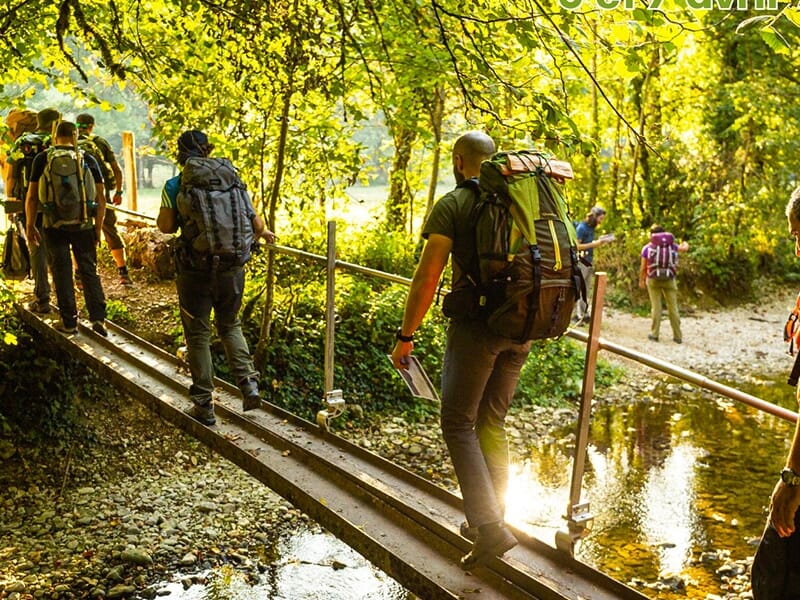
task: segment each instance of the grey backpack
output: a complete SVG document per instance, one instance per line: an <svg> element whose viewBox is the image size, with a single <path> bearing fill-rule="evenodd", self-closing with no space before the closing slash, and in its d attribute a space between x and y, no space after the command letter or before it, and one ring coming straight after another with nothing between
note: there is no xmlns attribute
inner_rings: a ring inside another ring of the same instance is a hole
<svg viewBox="0 0 800 600"><path fill-rule="evenodd" d="M60 228L69 226L90 227L96 192L95 182L91 172L83 162L83 154L78 155L73 148L57 146L47 150L46 165L39 183L39 199L43 210L45 227Z"/></svg>
<svg viewBox="0 0 800 600"><path fill-rule="evenodd" d="M176 198L181 228L181 240L190 253L192 261L196 263L198 259L229 266L242 266L249 260L254 237L252 221L255 215L248 193L231 162L225 158L195 158L188 159L181 174L181 184Z"/></svg>

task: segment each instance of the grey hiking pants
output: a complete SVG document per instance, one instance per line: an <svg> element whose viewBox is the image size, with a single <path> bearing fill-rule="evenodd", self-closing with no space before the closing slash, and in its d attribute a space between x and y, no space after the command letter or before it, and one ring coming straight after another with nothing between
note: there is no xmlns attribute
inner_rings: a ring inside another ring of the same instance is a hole
<svg viewBox="0 0 800 600"><path fill-rule="evenodd" d="M190 396L195 404L204 405L212 400L214 370L211 351L211 312L213 308L216 327L224 349L230 370L237 384L247 377L257 377L246 341L243 335L238 314L241 307L245 279L242 267L235 267L220 271L203 270L197 271L188 269L176 260L177 278L177 288L180 306L180 313L186 340L188 362L193 383L190 389Z"/></svg>
<svg viewBox="0 0 800 600"><path fill-rule="evenodd" d="M530 342L519 344L509 339L492 334L482 321L453 320L448 329L442 376L441 427L462 493L465 515L470 526L479 526L503 519L508 478L508 445L504 423L519 377L519 373L530 351Z"/></svg>

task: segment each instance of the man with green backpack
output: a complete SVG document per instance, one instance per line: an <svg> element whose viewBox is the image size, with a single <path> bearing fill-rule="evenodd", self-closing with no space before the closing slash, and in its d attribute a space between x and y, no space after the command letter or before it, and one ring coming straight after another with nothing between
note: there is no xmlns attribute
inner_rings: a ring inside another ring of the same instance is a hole
<svg viewBox="0 0 800 600"><path fill-rule="evenodd" d="M96 246L100 238L105 210L105 197L102 175L96 161L90 156L79 151L77 145L77 131L74 123L63 121L57 126L53 147L37 155L33 162L25 206L26 212L27 237L31 245L39 245L45 239L61 320L54 327L63 333L74 334L78 332L78 314L74 290L71 254L75 257L84 286L83 293L93 330L103 336L108 336L104 323L106 315L105 297L97 270ZM35 219L37 212L43 213L43 232L38 229Z"/></svg>
<svg viewBox="0 0 800 600"><path fill-rule="evenodd" d="M460 136L453 147L452 161L457 187L437 201L423 228L424 248L413 278L392 355L395 368L407 368L413 347L413 336L433 302L441 275L452 255L452 288L441 308L450 321L442 371L441 427L462 493L467 521L461 525L461 534L474 542L471 551L460 560L463 570L473 569L513 548L518 542L504 522L509 456L504 421L533 338L557 337L568 327L580 283L575 233L556 183L572 173L558 174L556 162L537 152L496 153L493 140L483 132L473 131Z"/></svg>
<svg viewBox="0 0 800 600"><path fill-rule="evenodd" d="M20 203L25 203L30 183L32 166L36 156L47 149L51 142L52 128L60 121L61 113L53 108L45 108L36 114L36 126L35 131L22 134L16 140L9 154L10 172L8 184L12 194ZM50 300L51 288L49 280L47 250L44 237L37 246L29 243L31 268L34 281L34 299L26 306L30 311L40 314L50 313L51 309ZM34 214L36 228L42 228L42 212ZM25 208L22 208L23 222L27 219Z"/></svg>

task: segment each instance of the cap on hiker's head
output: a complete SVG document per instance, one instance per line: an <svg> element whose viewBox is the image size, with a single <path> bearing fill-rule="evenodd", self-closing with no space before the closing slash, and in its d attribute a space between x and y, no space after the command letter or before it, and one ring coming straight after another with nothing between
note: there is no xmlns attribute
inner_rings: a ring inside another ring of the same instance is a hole
<svg viewBox="0 0 800 600"><path fill-rule="evenodd" d="M664 227L658 224L653 224L650 229L650 233L652 234L657 233L661 233L665 231Z"/></svg>
<svg viewBox="0 0 800 600"><path fill-rule="evenodd" d="M90 126L96 124L93 116L87 113L83 113L78 115L76 119L76 123L79 129L85 129Z"/></svg>
<svg viewBox="0 0 800 600"><path fill-rule="evenodd" d="M601 216L606 214L606 210L603 208L599 206L595 206L591 208L590 212L595 216Z"/></svg>
<svg viewBox="0 0 800 600"><path fill-rule="evenodd" d="M59 111L53 108L47 108L38 112L37 118L39 131L45 131L49 132L51 130L53 123L57 122L62 117Z"/></svg>
<svg viewBox="0 0 800 600"><path fill-rule="evenodd" d="M182 134L178 139L178 161L182 166L189 158L198 157L207 157L214 147L209 142L205 133L199 130L188 130Z"/></svg>

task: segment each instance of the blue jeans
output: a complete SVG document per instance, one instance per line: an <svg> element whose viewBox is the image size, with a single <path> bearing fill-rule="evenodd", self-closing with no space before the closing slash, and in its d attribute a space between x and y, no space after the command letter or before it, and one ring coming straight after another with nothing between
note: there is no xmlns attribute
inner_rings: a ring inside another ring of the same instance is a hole
<svg viewBox="0 0 800 600"><path fill-rule="evenodd" d="M106 304L100 278L97 273L96 254L96 236L94 228L75 230L69 230L53 228L45 228L44 233L60 315L64 324L69 327L77 326L78 314L74 290L73 273L70 252L74 255L83 286L83 293L90 321L103 321L106 316Z"/></svg>
<svg viewBox="0 0 800 600"><path fill-rule="evenodd" d="M207 405L212 399L214 370L211 352L211 333L210 316L213 308L216 327L224 348L230 370L237 383L248 377L257 377L246 341L243 335L238 314L241 307L245 279L243 268L237 267L221 270L191 270L176 260L177 280L177 290L180 306L180 312L186 341L188 362L193 383L190 389L190 397L196 405Z"/></svg>
<svg viewBox="0 0 800 600"><path fill-rule="evenodd" d="M441 427L462 493L465 515L470 526L479 526L503 520L505 510L505 496L508 480L508 444L504 426L505 418L513 397L521 369L529 353L530 342L520 344L490 332L481 320L453 320L448 329L442 376Z"/></svg>

